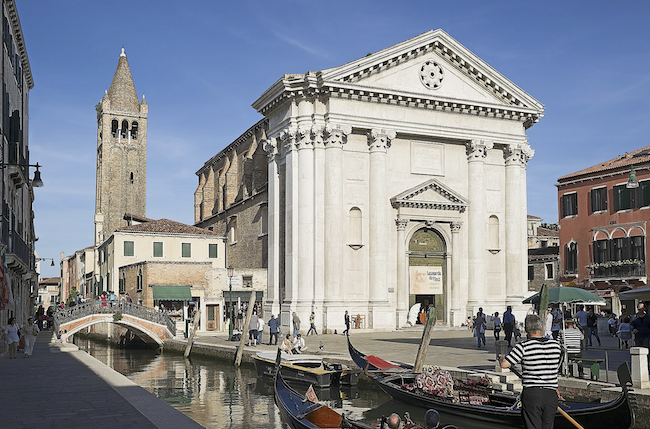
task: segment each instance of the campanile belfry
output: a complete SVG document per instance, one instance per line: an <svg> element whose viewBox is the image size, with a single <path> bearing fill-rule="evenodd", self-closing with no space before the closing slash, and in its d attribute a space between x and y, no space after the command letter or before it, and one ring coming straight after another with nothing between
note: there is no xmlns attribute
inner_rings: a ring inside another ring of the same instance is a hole
<svg viewBox="0 0 650 429"><path fill-rule="evenodd" d="M148 106L143 96L140 103L133 81L124 48L122 49L110 88L96 107L97 113L97 161L95 227L95 245L99 244L118 228L127 225L123 215L128 213L142 217L146 216L146 162Z"/></svg>

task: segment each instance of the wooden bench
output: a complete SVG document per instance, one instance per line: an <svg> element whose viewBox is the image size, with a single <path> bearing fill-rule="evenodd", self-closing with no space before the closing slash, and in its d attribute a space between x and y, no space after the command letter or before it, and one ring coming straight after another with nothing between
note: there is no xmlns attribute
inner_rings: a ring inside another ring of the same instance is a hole
<svg viewBox="0 0 650 429"><path fill-rule="evenodd" d="M576 363L574 364L581 365L584 367L589 367L590 371L590 379L599 380L600 365L605 359L598 359L576 358L569 358L569 364Z"/></svg>

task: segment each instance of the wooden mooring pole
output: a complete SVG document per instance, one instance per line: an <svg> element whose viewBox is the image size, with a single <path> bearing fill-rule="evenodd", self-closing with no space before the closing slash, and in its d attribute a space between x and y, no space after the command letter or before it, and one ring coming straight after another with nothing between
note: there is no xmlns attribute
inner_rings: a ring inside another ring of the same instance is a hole
<svg viewBox="0 0 650 429"><path fill-rule="evenodd" d="M200 320L201 311L197 310L195 313L193 324L192 332L189 339L184 353L184 357L187 358L190 354L191 350L194 340L196 332L198 328L198 324Z"/></svg>
<svg viewBox="0 0 650 429"><path fill-rule="evenodd" d="M247 327L249 326L252 315L256 297L256 292L252 291L250 296L248 308L244 326L243 324L242 334L238 348L236 354L235 362L234 363L236 367L240 367L246 337Z"/></svg>
<svg viewBox="0 0 650 429"><path fill-rule="evenodd" d="M422 340L416 357L413 373L420 373L426 357L432 334L433 328L436 322L435 308L432 308L427 314L426 324L425 324L422 336Z"/></svg>

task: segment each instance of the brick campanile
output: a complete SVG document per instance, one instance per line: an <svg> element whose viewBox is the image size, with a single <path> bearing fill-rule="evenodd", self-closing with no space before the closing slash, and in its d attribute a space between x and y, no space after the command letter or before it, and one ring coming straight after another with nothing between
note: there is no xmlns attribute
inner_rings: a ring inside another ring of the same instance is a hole
<svg viewBox="0 0 650 429"><path fill-rule="evenodd" d="M138 98L123 47L110 88L96 107L97 113L97 158L95 232L95 245L99 244L117 229L127 225L123 217L126 213L146 217L146 162L148 106L143 95L141 103Z"/></svg>

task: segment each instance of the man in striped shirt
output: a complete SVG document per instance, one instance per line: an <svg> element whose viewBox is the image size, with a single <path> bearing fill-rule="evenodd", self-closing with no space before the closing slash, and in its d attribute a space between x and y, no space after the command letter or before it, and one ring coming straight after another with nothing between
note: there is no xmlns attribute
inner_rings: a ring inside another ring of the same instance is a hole
<svg viewBox="0 0 650 429"><path fill-rule="evenodd" d="M556 340L543 338L543 323L538 315L528 315L525 320L525 328L529 339L515 345L506 357L500 356L500 364L502 368L508 368L518 363L522 364L522 377L523 391L521 396L522 408L522 415L526 428L533 429L553 429L555 416L558 407L557 380L561 354L561 346Z"/></svg>

